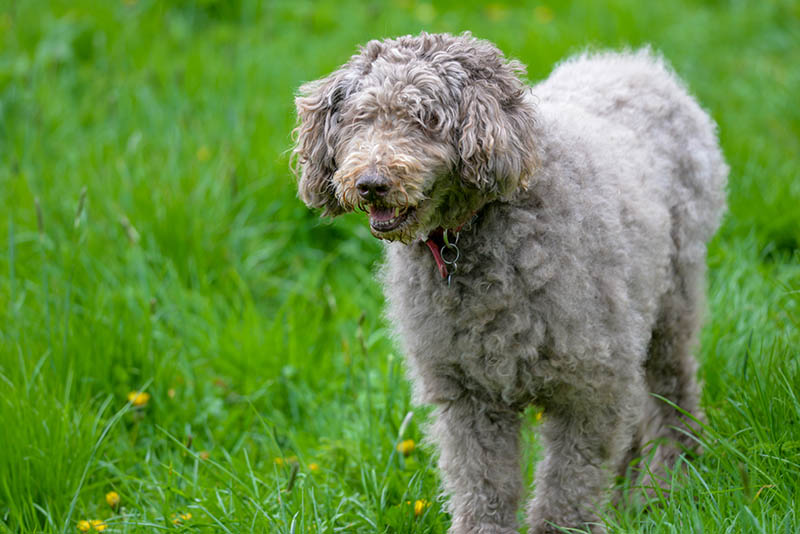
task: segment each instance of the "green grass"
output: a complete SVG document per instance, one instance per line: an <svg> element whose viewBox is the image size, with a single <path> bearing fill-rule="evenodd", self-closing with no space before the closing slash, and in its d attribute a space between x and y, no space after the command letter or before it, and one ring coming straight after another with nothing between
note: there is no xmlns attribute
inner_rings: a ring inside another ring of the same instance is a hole
<svg viewBox="0 0 800 534"><path fill-rule="evenodd" d="M329 73L367 39L414 32L471 30L528 64L530 79L543 78L561 57L587 48L653 45L667 56L717 121L730 167L729 216L710 249L709 317L700 352L708 428L703 437L705 452L677 481L670 499L650 511L628 508L608 513L609 532L800 532L800 181L800 109L796 101L800 88L800 6L792 0L761 2L566 2L544 7L516 2L480 3L312 1L39 2L0 3L0 436L0 532L75 532L79 519L106 519L109 532L446 532L448 520L437 497L437 476L430 449L419 447L407 458L394 452L404 418L414 411L402 437L419 441L426 410L411 406L401 361L381 316L382 296L372 277L382 250L357 214L322 223L297 200L286 157L294 120L292 96L300 83ZM126 394L144 388L153 396L143 409L129 406ZM121 494L121 508L112 512L103 499L111 489ZM417 498L432 502L421 517L413 517ZM174 514L188 512L193 518L174 526ZM527 456L536 454L534 423Z"/></svg>

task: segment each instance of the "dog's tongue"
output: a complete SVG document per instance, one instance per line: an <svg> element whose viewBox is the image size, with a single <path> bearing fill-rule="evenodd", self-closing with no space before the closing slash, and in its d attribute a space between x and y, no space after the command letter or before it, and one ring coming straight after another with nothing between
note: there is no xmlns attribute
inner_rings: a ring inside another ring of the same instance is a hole
<svg viewBox="0 0 800 534"><path fill-rule="evenodd" d="M375 206L370 206L370 217L372 220L381 222L391 220L394 216L395 210L392 208L379 208Z"/></svg>

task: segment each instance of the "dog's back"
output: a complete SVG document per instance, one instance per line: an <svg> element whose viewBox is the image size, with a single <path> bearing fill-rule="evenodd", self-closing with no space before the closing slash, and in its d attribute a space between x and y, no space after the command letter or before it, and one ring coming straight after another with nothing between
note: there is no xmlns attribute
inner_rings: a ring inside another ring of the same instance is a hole
<svg viewBox="0 0 800 534"><path fill-rule="evenodd" d="M655 193L664 195L663 204L670 207L676 227L676 244L683 254L691 254L696 261L704 257L704 246L699 250L696 243L706 244L717 228L725 205L725 187L728 171L718 144L715 125L708 114L701 108L663 58L646 48L634 52L583 54L571 58L557 66L547 79L532 89L541 113L557 115L570 114L569 109L580 109L583 122L587 113L596 117L601 129L595 133L608 140L612 151L606 158L624 166L630 157L625 144L615 143L609 138L619 126L627 127L636 144L645 145L652 156L651 161L640 162L648 180L659 182L650 185ZM579 126L581 135L590 134L589 129L584 124ZM606 121L615 127L607 129L601 125Z"/></svg>

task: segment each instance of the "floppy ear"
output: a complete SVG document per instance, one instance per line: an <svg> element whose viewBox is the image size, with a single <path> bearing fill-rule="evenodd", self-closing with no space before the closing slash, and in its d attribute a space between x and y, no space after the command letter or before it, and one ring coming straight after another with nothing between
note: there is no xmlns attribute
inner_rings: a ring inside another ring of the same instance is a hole
<svg viewBox="0 0 800 534"><path fill-rule="evenodd" d="M324 215L336 216L344 211L335 196L332 177L336 169L334 154L340 130L340 105L347 95L347 85L344 71L340 70L325 78L304 84L295 100L298 118L298 124L293 133L296 137L296 143L292 153L295 173L299 176L299 195L306 205L315 208L324 208Z"/></svg>
<svg viewBox="0 0 800 534"><path fill-rule="evenodd" d="M508 196L519 187L525 187L536 166L536 149L533 134L535 115L531 105L524 97L525 87L514 72L524 68L516 62L504 62L495 66L494 72L485 77L471 80L462 92L460 112L460 132L457 144L461 162L461 178L487 193L494 193L501 197Z"/></svg>

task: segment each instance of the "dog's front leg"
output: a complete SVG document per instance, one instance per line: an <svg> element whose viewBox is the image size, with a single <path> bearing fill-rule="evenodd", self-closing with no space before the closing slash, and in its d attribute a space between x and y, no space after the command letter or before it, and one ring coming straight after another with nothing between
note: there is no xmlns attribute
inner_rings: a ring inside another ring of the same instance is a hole
<svg viewBox="0 0 800 534"><path fill-rule="evenodd" d="M529 534L553 534L564 532L563 528L587 529L594 534L603 534L606 530L598 514L604 508L609 496L613 473L630 445L643 403L646 397L641 377L632 372L631 376L619 377L619 383L600 384L584 389L577 387L547 406L540 434L545 448L545 456L537 467L534 498L528 507Z"/></svg>
<svg viewBox="0 0 800 534"><path fill-rule="evenodd" d="M437 407L432 428L432 438L439 444L441 454L439 463L445 492L449 497L449 510L452 516L451 534L512 534L517 532L516 512L522 485L519 444L520 412L507 407L487 404L473 397L466 396L460 399Z"/></svg>

